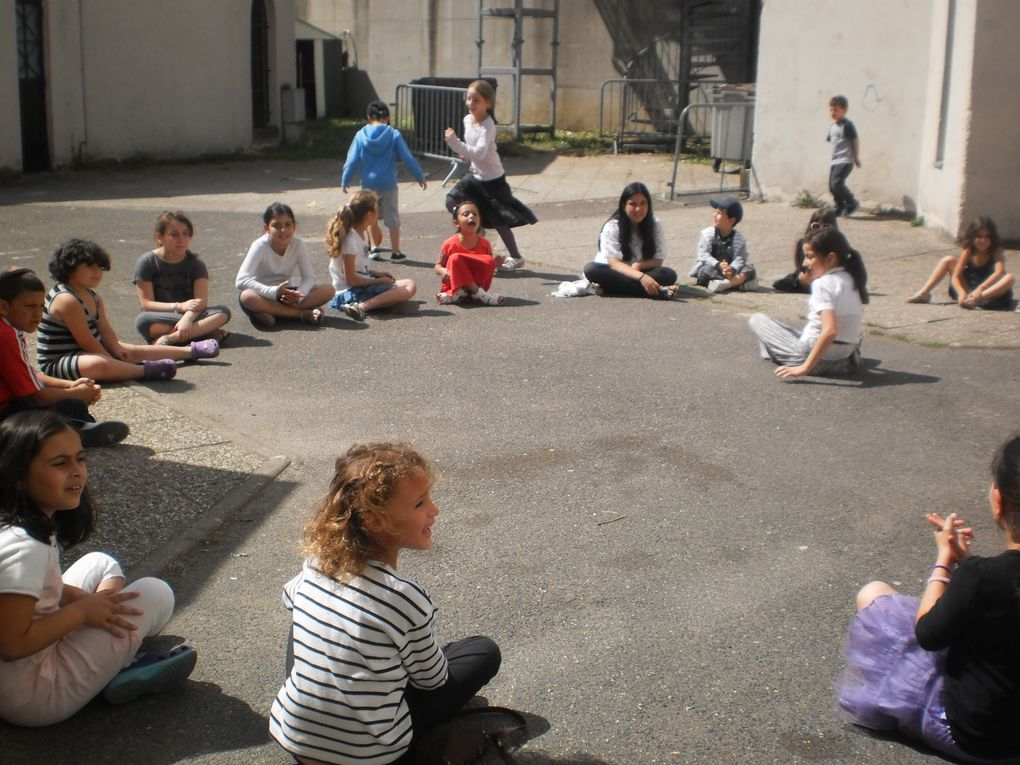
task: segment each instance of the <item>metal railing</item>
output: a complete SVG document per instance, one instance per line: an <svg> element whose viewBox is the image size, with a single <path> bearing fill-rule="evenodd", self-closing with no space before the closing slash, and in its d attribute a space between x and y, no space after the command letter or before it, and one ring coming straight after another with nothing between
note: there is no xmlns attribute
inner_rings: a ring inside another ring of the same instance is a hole
<svg viewBox="0 0 1020 765"><path fill-rule="evenodd" d="M412 152L423 157L451 162L451 167L442 185L446 185L457 172L463 163L445 142L444 135L446 127L452 127L463 141L463 119L467 112L465 104L465 92L464 88L411 84L398 84L396 91L395 108L392 115L391 125L401 131Z"/></svg>
<svg viewBox="0 0 1020 765"><path fill-rule="evenodd" d="M668 145L677 132L679 105L676 81L649 79L611 79L603 82L600 89L599 138L612 137L615 151L625 141L643 141Z"/></svg>
<svg viewBox="0 0 1020 765"><path fill-rule="evenodd" d="M670 185L670 201L678 195L677 182L685 131L690 138L692 134L683 128L692 112L709 111L712 118L712 137L710 154L716 163L716 169L720 174L720 189L686 190L682 194L701 194L718 191L728 191L736 193L750 193L749 175L753 177L759 193L763 197L762 190L751 162L753 143L753 112L755 104L752 98L744 101L717 101L691 104L684 109L679 118L679 128L675 137L673 171ZM724 188L726 176L730 173L723 169L726 162L738 163L740 186Z"/></svg>

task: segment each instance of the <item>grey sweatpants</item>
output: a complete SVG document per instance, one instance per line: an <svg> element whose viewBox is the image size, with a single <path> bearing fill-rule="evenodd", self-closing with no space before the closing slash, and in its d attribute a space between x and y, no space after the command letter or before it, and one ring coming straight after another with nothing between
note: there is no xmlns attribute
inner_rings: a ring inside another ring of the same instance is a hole
<svg viewBox="0 0 1020 765"><path fill-rule="evenodd" d="M749 325L759 342L759 348L762 358L770 360L780 366L796 366L805 363L812 347L800 340L800 331L763 313L756 313L749 318ZM859 345L855 346L839 346L848 349L848 355L841 359L819 359L811 371L811 375L844 374L852 371L859 365L860 355Z"/></svg>

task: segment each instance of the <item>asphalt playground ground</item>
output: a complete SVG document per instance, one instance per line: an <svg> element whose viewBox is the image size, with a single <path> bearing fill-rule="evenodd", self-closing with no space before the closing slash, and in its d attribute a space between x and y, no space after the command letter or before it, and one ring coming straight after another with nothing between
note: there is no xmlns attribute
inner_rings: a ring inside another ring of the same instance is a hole
<svg viewBox="0 0 1020 765"><path fill-rule="evenodd" d="M922 514L959 511L975 525L977 553L994 554L1001 544L985 501L990 454L1020 423L1020 314L960 311L939 291L932 306L903 303L953 242L888 215L859 215L840 224L867 261L872 291L863 369L849 377L781 382L758 356L745 319L757 309L799 322L804 297L760 291L716 297L689 287L678 302L549 296L560 281L576 279L625 183L647 182L669 237L671 266L686 274L699 230L712 221L705 194L666 200L672 167L663 157L628 156L507 161L512 187L541 220L517 235L531 268L496 279L509 304L499 308L438 306L431 264L451 227L437 179L424 192L408 182L400 188L406 261L385 267L420 284L416 303L360 323L332 314L322 328L289 325L262 332L235 310L231 340L218 359L184 366L174 381L108 387L95 413L133 426L126 444L88 452L103 517L90 547L111 551L134 576L157 572L174 585L179 605L163 641L185 636L199 646L199 665L185 688L115 709L98 700L67 722L39 731L0 725L0 750L6 763L286 763L288 759L267 736L267 712L282 679L287 615L280 602L281 585L300 567L299 531L328 483L333 459L355 441L408 439L434 461L442 479L433 492L441 511L431 552L404 554L399 567L427 588L440 609L440 640L487 633L503 647L503 669L483 693L489 702L519 708L530 718L516 756L524 765L649 765L663 763L919 763L940 761L929 752L846 725L837 714L832 694L856 589L875 577L918 594L935 548ZM195 165L27 177L0 189L0 261L45 271L49 253L62 238L84 235L105 245L115 264L100 289L118 334L134 342L133 262L152 244L151 223L164 208L184 208L197 226L194 245L210 266L213 302L236 306L233 278L249 243L261 233L261 210L277 198L292 205L323 279L327 271L321 234L341 198L336 162ZM777 203L747 202L742 226L764 285L791 270L792 248L810 212ZM703 168L683 169L681 191L718 190L720 179Z"/></svg>

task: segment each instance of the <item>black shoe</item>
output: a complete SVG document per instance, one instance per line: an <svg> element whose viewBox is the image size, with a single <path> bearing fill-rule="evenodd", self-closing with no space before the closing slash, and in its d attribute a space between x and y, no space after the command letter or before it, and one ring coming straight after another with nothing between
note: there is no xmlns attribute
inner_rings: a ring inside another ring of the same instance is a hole
<svg viewBox="0 0 1020 765"><path fill-rule="evenodd" d="M123 422L115 421L107 421L96 423L82 423L78 430L84 448L112 446L124 440L130 432L129 426Z"/></svg>
<svg viewBox="0 0 1020 765"><path fill-rule="evenodd" d="M849 216L855 213L859 209L860 205L859 201L854 200L854 201L846 205L843 215L845 216Z"/></svg>
<svg viewBox="0 0 1020 765"><path fill-rule="evenodd" d="M407 256L400 251L392 251L390 258L391 261L397 261L405 259Z"/></svg>

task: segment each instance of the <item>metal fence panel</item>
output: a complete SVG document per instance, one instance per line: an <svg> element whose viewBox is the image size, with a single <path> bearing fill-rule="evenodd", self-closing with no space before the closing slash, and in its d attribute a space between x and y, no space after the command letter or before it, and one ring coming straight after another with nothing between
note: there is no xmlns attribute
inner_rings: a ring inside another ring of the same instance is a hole
<svg viewBox="0 0 1020 765"><path fill-rule="evenodd" d="M463 118L467 113L464 88L416 84L412 83L397 85L395 108L392 115L391 125L401 131L411 151L423 157L451 161L451 168L443 183L444 186L458 170L462 163L458 156L447 145L444 138L445 128L452 127L462 141L464 136Z"/></svg>

